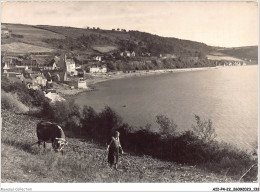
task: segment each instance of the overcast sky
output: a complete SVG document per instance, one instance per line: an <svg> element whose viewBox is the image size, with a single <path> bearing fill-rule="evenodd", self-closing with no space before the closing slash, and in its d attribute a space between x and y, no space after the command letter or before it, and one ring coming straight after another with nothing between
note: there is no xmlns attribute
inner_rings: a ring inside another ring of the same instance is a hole
<svg viewBox="0 0 260 192"><path fill-rule="evenodd" d="M209 45L230 47L243 46L258 45L258 4L255 2L8 2L2 4L2 8L1 21L5 23L17 23L37 25L39 24L48 25L80 27L99 27L103 29L121 28L129 30L137 30L168 37L174 37L182 39L186 39L205 43Z"/></svg>

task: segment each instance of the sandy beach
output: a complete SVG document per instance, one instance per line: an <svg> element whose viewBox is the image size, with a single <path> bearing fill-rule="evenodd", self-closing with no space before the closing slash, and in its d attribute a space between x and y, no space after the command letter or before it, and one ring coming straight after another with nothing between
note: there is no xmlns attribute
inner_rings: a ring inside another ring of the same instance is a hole
<svg viewBox="0 0 260 192"><path fill-rule="evenodd" d="M76 95L83 92L89 91L93 91L94 89L95 84L102 82L111 80L127 78L154 75L158 75L166 73L175 73L184 72L197 71L208 70L217 69L217 67L205 67L201 68L192 68L172 69L150 70L145 70L126 73L125 73L121 71L115 72L109 72L105 74L94 74L92 75L92 79L86 79L87 89L80 89L76 88L72 89L67 85L64 84L60 85L55 85L54 88L61 96L65 96Z"/></svg>

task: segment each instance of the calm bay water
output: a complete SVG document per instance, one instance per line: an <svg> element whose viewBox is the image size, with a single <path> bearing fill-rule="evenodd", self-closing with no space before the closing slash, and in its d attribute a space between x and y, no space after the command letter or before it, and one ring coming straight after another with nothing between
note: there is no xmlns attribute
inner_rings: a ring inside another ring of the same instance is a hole
<svg viewBox="0 0 260 192"><path fill-rule="evenodd" d="M191 125L195 123L194 114L198 115L203 119L211 119L216 130L218 139L236 145L240 148L251 149L252 145L257 141L258 133L258 66L246 66L244 67L228 67L202 71L198 71L178 73L173 73L142 77L137 77L117 80L113 80L97 84L97 90L92 92L87 92L80 95L76 96L75 100L78 104L91 106L97 111L101 111L106 104L117 111L123 118L125 122L135 126L144 126L148 123L152 124L154 130L158 127L155 121L156 114L164 114L177 123L179 131L191 129Z"/></svg>

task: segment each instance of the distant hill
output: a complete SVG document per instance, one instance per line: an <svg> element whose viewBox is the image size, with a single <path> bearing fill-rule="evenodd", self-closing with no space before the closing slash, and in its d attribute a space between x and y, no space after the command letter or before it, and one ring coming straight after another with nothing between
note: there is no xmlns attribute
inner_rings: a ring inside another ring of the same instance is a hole
<svg viewBox="0 0 260 192"><path fill-rule="evenodd" d="M219 50L219 52L224 53L224 54L232 56L243 60L247 60L251 59L253 61L258 61L258 46L247 46L249 47L244 47L228 48L224 48Z"/></svg>
<svg viewBox="0 0 260 192"><path fill-rule="evenodd" d="M138 31L128 31L121 29L104 30L97 28L81 28L57 26L39 25L35 26L19 24L10 24L6 23L1 25L9 31L9 35L2 38L2 52L9 54L17 54L22 55L37 54L37 53L51 57L57 54L72 52L76 59L85 58L79 62L84 63L89 56L100 55L108 55L112 53L118 53L124 51L134 51L137 56L144 56L141 58L132 58L131 61L139 62L137 67L129 67L129 61L119 57L115 61L122 60L116 66L110 68L117 70L141 69L174 68L192 67L213 66L214 64L213 60L209 61L205 59L207 55L212 55L214 59L218 54L222 54L226 59L231 57L244 60L252 60L256 64L258 57L257 46L250 47L228 48L222 48L209 46L203 43L192 41L160 36ZM152 63L150 67L145 66L139 67L143 63ZM158 57L163 55L169 55L172 57ZM145 59L145 55L151 55Z"/></svg>
<svg viewBox="0 0 260 192"><path fill-rule="evenodd" d="M205 44L192 41L183 40L175 38L168 38L137 31L131 31L127 32L124 30L119 30L85 29L79 28L55 26L36 26L17 24L4 24L11 32L12 35L8 38L2 40L2 44L6 44L14 42L21 42L29 44L51 48L52 49L79 52L77 53L85 52L90 54L112 52L128 50L129 51L134 51L138 54L144 52L148 52L158 56L160 54L173 54L181 56L195 56L204 55L212 51L211 47Z"/></svg>

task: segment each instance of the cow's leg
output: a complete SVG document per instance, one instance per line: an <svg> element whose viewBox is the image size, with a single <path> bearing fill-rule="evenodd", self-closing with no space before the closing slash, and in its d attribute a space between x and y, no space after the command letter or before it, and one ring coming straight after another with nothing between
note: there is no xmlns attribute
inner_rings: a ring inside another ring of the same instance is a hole
<svg viewBox="0 0 260 192"><path fill-rule="evenodd" d="M44 148L45 150L46 148L46 142L45 141L43 142Z"/></svg>
<svg viewBox="0 0 260 192"><path fill-rule="evenodd" d="M55 149L54 143L54 139L52 139L51 138L52 148Z"/></svg>
<svg viewBox="0 0 260 192"><path fill-rule="evenodd" d="M38 146L40 149L41 142L42 141L38 140Z"/></svg>

